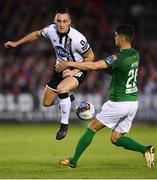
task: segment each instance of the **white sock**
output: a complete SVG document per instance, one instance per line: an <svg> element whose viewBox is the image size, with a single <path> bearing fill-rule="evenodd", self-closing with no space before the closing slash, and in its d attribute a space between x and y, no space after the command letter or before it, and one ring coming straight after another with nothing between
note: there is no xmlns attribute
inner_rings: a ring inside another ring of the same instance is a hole
<svg viewBox="0 0 157 180"><path fill-rule="evenodd" d="M69 120L70 111L71 107L71 102L70 97L66 97L68 98L60 99L61 116L61 123L66 124L68 124Z"/></svg>

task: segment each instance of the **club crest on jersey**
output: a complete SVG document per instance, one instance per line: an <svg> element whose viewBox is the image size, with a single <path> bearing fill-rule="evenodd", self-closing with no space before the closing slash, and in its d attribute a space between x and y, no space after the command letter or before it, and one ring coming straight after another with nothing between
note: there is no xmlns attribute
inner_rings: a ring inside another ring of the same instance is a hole
<svg viewBox="0 0 157 180"><path fill-rule="evenodd" d="M58 57L62 58L66 58L70 57L70 55L63 47L59 46L55 46L54 49L55 47L55 51Z"/></svg>
<svg viewBox="0 0 157 180"><path fill-rule="evenodd" d="M70 49L71 48L71 44L67 43L66 42L65 47L66 49Z"/></svg>
<svg viewBox="0 0 157 180"><path fill-rule="evenodd" d="M67 42L65 44L64 48L68 50L69 49L71 49L71 45L72 39L69 37L67 37Z"/></svg>

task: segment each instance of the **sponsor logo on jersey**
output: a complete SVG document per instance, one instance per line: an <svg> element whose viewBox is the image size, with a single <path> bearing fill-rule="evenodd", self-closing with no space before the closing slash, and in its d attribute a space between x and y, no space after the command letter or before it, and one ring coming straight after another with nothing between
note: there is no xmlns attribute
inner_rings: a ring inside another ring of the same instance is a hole
<svg viewBox="0 0 157 180"><path fill-rule="evenodd" d="M60 58L70 58L70 54L65 50L67 49L62 48L64 47L58 46L53 47L55 48L56 55Z"/></svg>
<svg viewBox="0 0 157 180"><path fill-rule="evenodd" d="M71 48L71 44L67 43L65 45L65 49L70 49Z"/></svg>

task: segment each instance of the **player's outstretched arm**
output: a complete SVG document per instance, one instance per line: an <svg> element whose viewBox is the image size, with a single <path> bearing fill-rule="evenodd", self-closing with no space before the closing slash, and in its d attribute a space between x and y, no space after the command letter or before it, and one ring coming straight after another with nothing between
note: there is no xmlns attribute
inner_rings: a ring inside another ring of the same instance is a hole
<svg viewBox="0 0 157 180"><path fill-rule="evenodd" d="M82 70L94 70L105 69L109 66L107 64L104 60L100 60L96 62L75 62L67 61L69 62L65 61L62 61L58 64L55 66L57 71L61 72L62 71L67 68L70 67L76 68Z"/></svg>
<svg viewBox="0 0 157 180"><path fill-rule="evenodd" d="M65 61L62 61L58 64L55 66L56 70L56 71L60 72L69 67L78 68L76 69L85 70L95 70L104 69L108 68L108 65L114 63L115 60L117 60L117 57L114 55L110 55L112 56L109 56L105 59L99 60L95 62L77 62L67 61L69 62Z"/></svg>
<svg viewBox="0 0 157 180"><path fill-rule="evenodd" d="M7 48L11 48L10 47L14 48L22 44L33 41L37 39L41 36L41 30L37 30L39 31L35 31L25 36L19 40L17 41L8 41L3 45Z"/></svg>

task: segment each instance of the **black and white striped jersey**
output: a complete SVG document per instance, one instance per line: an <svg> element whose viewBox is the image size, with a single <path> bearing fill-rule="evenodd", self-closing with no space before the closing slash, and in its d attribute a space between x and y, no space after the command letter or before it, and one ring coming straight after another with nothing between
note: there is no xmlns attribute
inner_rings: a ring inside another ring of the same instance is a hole
<svg viewBox="0 0 157 180"><path fill-rule="evenodd" d="M52 24L42 29L41 34L43 36L50 39L51 42L55 50L56 56L56 64L58 64L61 59L68 61L74 61L79 62L83 61L83 57L82 54L86 53L90 48L90 46L87 41L85 37L80 32L75 29L71 27L70 27L68 32L64 34L62 34L58 32L55 24Z"/></svg>

